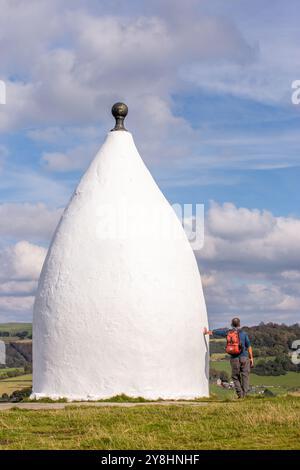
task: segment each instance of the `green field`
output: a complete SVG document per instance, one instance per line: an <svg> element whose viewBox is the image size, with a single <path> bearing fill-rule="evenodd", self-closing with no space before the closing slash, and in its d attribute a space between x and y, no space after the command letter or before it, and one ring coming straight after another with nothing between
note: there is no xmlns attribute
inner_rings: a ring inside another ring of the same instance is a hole
<svg viewBox="0 0 300 470"><path fill-rule="evenodd" d="M99 408L87 407L68 407L63 410L26 410L14 409L7 411L0 411L0 449L7 449L177 449L300 449L300 398L289 397L269 399L252 399L227 403L210 403L199 406L191 405L176 405L166 406L146 404L138 407L103 407Z"/></svg>
<svg viewBox="0 0 300 470"><path fill-rule="evenodd" d="M17 336L17 334L22 332L27 331L29 336L32 336L32 324L30 323L20 323L17 322L13 323L0 323L0 332L10 333L9 334L9 336L0 336L0 340L5 342L6 343L13 341L20 341L20 337Z"/></svg>
<svg viewBox="0 0 300 470"><path fill-rule="evenodd" d="M10 395L10 394L16 390L20 390L26 388L31 387L32 381L32 375L30 374L26 374L28 375L24 375L0 380L0 396L5 393Z"/></svg>
<svg viewBox="0 0 300 470"><path fill-rule="evenodd" d="M228 390L219 386L218 386L215 384L210 384L210 388L209 386L210 392L210 396L214 398L214 397L218 400L231 400L235 399L235 394L234 390Z"/></svg>
<svg viewBox="0 0 300 470"><path fill-rule="evenodd" d="M17 333L23 331L28 331L30 335L31 333L32 335L32 324L30 323L20 323L17 322L13 323L0 323L0 331L4 332L8 332L11 336L13 336Z"/></svg>
<svg viewBox="0 0 300 470"><path fill-rule="evenodd" d="M300 389L300 373L294 372L287 372L286 375L274 376L260 376L252 373L250 377L250 385L255 386L269 388L275 393L286 393L289 389L298 388ZM221 370L226 371L230 375L231 371L231 367L229 361L211 361L210 366L217 370ZM218 390L215 392L219 395Z"/></svg>
<svg viewBox="0 0 300 470"><path fill-rule="evenodd" d="M0 336L0 339L5 342L12 341L17 341L20 339L16 334L27 330L29 335L32 335L32 323L0 323L0 331L3 332L9 333L9 336Z"/></svg>
<svg viewBox="0 0 300 470"><path fill-rule="evenodd" d="M24 369L20 368L3 368L5 369L0 369L0 380L1 378L1 377L6 375L7 372L18 372Z"/></svg>
<svg viewBox="0 0 300 470"><path fill-rule="evenodd" d="M210 357L212 361L223 360L227 360L228 358L228 356L224 353L212 353L210 356Z"/></svg>

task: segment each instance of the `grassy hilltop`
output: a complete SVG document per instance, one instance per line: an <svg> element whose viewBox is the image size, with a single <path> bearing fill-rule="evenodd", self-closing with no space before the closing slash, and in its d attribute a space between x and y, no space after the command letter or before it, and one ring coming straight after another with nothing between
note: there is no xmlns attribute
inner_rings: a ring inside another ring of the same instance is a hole
<svg viewBox="0 0 300 470"><path fill-rule="evenodd" d="M0 411L0 449L161 449L300 449L300 398L292 397L267 399L263 398L251 398L243 401L211 403L199 405L175 405L167 406L146 404L136 407L103 407L99 408L87 407L71 407L61 410L20 410Z"/></svg>
<svg viewBox="0 0 300 470"><path fill-rule="evenodd" d="M80 407L69 405L64 409L29 410L21 409L2 410L0 404L0 449L200 449L300 449L300 374L292 364L289 357L291 341L300 336L299 324L291 327L270 324L249 328L256 355L255 362L262 360L258 373L251 373L251 384L257 388L254 395L242 401L236 400L234 391L223 388L216 384L216 374L221 373L230 377L230 365L224 351L224 340L211 340L211 371L215 371L210 386L211 398L191 404L180 404L165 405L144 403L136 407L110 407L104 403L99 408L90 406ZM30 371L31 324L11 324L0 325L0 338L6 342L9 367L0 369L0 396L4 394L11 395L15 390L30 389L32 379ZM273 392L276 397L270 398L256 393L266 388ZM278 358L285 358L285 362L278 362Z"/></svg>

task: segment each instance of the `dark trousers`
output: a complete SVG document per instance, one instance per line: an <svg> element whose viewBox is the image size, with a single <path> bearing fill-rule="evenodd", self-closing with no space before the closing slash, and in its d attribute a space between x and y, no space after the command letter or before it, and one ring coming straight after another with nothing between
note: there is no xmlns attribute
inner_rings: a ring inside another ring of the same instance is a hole
<svg viewBox="0 0 300 470"><path fill-rule="evenodd" d="M233 380L236 392L239 398L245 397L249 390L250 363L249 358L247 357L239 357L237 358L231 358L230 360L232 371L232 380Z"/></svg>

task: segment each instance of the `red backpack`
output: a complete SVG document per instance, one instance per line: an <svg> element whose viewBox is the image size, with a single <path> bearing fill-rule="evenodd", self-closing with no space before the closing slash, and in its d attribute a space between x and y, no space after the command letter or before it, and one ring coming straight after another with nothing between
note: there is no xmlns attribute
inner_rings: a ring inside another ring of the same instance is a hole
<svg viewBox="0 0 300 470"><path fill-rule="evenodd" d="M225 350L227 354L234 355L239 355L242 351L242 345L240 339L239 331L236 329L234 329L229 331L226 338L227 342Z"/></svg>

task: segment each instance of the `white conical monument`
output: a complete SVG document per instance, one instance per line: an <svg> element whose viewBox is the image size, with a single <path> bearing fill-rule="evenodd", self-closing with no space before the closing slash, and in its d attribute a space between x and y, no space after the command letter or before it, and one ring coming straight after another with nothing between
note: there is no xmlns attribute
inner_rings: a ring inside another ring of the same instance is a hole
<svg viewBox="0 0 300 470"><path fill-rule="evenodd" d="M41 273L34 309L33 324L33 398L48 397L54 399L64 397L70 400L95 400L125 394L131 397L140 396L149 399L187 399L208 395L208 350L201 328L208 323L200 276L194 255L178 218L156 184L137 151L131 134L122 125L127 112L127 106L118 102L112 109L116 124L82 178L58 224ZM168 221L162 231L154 215L159 214L158 221ZM171 227L170 233L164 229Z"/></svg>

